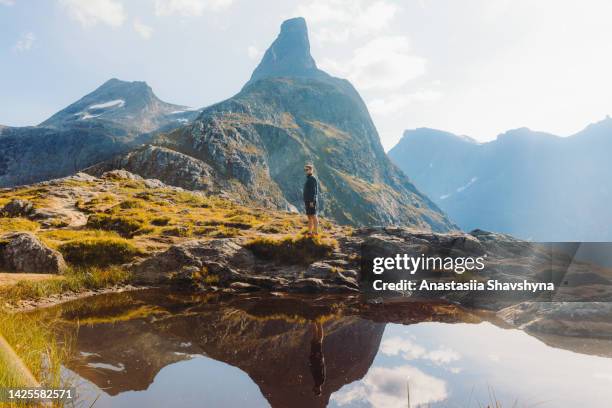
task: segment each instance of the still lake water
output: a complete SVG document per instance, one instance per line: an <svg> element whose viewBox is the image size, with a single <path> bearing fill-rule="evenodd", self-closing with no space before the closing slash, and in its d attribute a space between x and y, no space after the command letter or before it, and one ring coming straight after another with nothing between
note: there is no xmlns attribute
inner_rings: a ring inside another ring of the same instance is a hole
<svg viewBox="0 0 612 408"><path fill-rule="evenodd" d="M471 312L443 303L415 302L399 305L367 305L354 298L326 296L218 295L198 295L157 290L146 290L127 293L104 295L68 303L40 312L43 317L58 320L61 334L72 338L73 359L66 364L65 375L78 388L81 406L112 407L405 407L446 407L478 407L497 402L504 407L604 407L612 400L612 342L550 336L537 338L519 330L507 328L488 314Z"/></svg>

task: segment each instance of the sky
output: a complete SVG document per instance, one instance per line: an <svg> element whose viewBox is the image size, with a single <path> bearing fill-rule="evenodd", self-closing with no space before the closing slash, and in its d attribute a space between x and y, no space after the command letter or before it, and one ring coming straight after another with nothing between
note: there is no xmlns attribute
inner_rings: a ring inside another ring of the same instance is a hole
<svg viewBox="0 0 612 408"><path fill-rule="evenodd" d="M320 68L331 74L351 80L367 104L386 151L396 144L404 130L427 126L487 141L510 129L525 127L566 137L612 113L612 2L605 0L565 1L549 0L425 0L403 1L379 0L121 0L0 0L0 124L12 126L35 125L112 78L146 81L163 101L201 108L237 94L278 32L283 19L303 15L309 27L312 54Z"/></svg>

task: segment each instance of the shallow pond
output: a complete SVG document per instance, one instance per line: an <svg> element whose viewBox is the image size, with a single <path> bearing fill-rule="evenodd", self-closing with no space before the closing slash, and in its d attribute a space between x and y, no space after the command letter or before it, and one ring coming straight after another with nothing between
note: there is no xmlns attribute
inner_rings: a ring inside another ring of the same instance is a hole
<svg viewBox="0 0 612 408"><path fill-rule="evenodd" d="M55 320L62 334L72 338L73 359L66 364L65 375L78 389L82 406L109 407L417 407L475 407L499 404L504 407L599 407L612 400L612 351L609 342L553 336L537 338L519 330L508 328L486 313L474 313L443 303L419 302L385 305L366 305L357 298L301 296L245 295L240 296L198 295L157 290L147 290L105 295L68 303L40 312L42 318Z"/></svg>

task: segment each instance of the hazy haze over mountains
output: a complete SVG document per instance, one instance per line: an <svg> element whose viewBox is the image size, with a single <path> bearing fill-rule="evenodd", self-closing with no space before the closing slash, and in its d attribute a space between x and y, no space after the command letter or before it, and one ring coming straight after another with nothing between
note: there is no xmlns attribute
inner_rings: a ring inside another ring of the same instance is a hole
<svg viewBox="0 0 612 408"><path fill-rule="evenodd" d="M612 150L612 119L608 117L569 137L563 138L525 128L514 129L498 136L496 140L480 144L468 138L437 130L424 128L406 131L401 141L389 151L389 156L415 182L416 186L427 194L465 231L476 228L509 233L519 237L543 241L612 241L612 186L610 179L612 172L610 157Z"/></svg>

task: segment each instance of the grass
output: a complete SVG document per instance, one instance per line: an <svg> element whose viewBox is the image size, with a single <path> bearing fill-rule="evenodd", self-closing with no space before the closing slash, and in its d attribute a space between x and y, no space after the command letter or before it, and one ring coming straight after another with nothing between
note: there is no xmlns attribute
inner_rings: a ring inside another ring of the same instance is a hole
<svg viewBox="0 0 612 408"><path fill-rule="evenodd" d="M142 253L135 245L126 239L118 238L90 238L66 242L57 248L71 265L87 266L105 266L126 263Z"/></svg>
<svg viewBox="0 0 612 408"><path fill-rule="evenodd" d="M0 234L5 232L22 231L28 231L32 232L36 231L40 228L40 224L34 221L29 220L25 218L18 217L12 218L0 218Z"/></svg>
<svg viewBox="0 0 612 408"><path fill-rule="evenodd" d="M338 245L337 241L329 238L315 237L308 237L304 235L288 236L282 238L258 237L248 242L246 245L256 256L262 259L275 261L284 264L309 264L329 256Z"/></svg>
<svg viewBox="0 0 612 408"><path fill-rule="evenodd" d="M60 337L53 329L54 321L42 321L31 315L20 313L12 313L0 308L0 333L6 340L28 369L43 387L53 387L68 386L61 379L61 367L63 362L68 360L72 343L68 337ZM9 363L0 358L0 387L15 388L25 386L20 380L9 368ZM5 403L2 407L19 407L26 406L26 403L16 404ZM57 403L53 406L61 406L61 403Z"/></svg>
<svg viewBox="0 0 612 408"><path fill-rule="evenodd" d="M62 244L70 241L101 238L116 238L120 240L121 236L115 232L102 230L78 229L50 229L37 232L39 237L46 245L56 249Z"/></svg>
<svg viewBox="0 0 612 408"><path fill-rule="evenodd" d="M191 227L179 226L174 226L176 227L172 227L164 228L162 231L162 235L172 236L179 237L189 237L193 235L193 230Z"/></svg>
<svg viewBox="0 0 612 408"><path fill-rule="evenodd" d="M90 289L98 289L129 282L130 274L126 271L118 267L113 267L101 268L97 267L81 268L70 267L61 278L33 281L22 281L10 286L0 287L0 298L10 305L14 305L23 300L35 300L47 297L53 295L68 292L77 292Z"/></svg>
<svg viewBox="0 0 612 408"><path fill-rule="evenodd" d="M92 214L87 221L87 227L94 229L99 229L103 230L114 231L125 237L132 237L142 230L145 225L145 220L141 218L117 215L101 214Z"/></svg>

